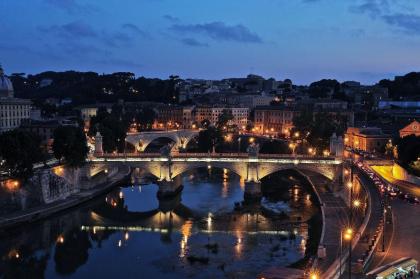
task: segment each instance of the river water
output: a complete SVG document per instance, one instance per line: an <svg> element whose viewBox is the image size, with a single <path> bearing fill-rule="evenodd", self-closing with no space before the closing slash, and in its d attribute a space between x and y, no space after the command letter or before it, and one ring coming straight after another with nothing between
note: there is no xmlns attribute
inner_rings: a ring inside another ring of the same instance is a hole
<svg viewBox="0 0 420 279"><path fill-rule="evenodd" d="M318 212L314 196L300 177L292 172L280 172L264 180L262 185L264 197L260 203L243 203L244 182L236 175L225 169L196 169L182 175L183 191L179 196L169 200L159 201L156 196L158 187L152 179L133 176L131 185L118 187L108 194L61 214L36 223L19 227L0 234L0 278L188 278L255 278L261 271L274 266L287 266L301 259L305 254L305 245L308 238L308 227L305 221Z"/></svg>

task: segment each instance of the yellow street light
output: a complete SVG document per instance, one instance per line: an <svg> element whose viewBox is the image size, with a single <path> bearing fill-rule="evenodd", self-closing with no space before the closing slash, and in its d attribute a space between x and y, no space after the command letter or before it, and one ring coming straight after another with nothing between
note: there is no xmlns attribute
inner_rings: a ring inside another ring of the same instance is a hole
<svg viewBox="0 0 420 279"><path fill-rule="evenodd" d="M347 233L344 234L344 239L348 241L350 241L352 239L352 235Z"/></svg>
<svg viewBox="0 0 420 279"><path fill-rule="evenodd" d="M294 135L297 139L300 135L300 133L299 132L295 132Z"/></svg>
<svg viewBox="0 0 420 279"><path fill-rule="evenodd" d="M344 172L345 175L349 175L349 171L346 169Z"/></svg>
<svg viewBox="0 0 420 279"><path fill-rule="evenodd" d="M353 184L352 186L352 182L348 182L347 185L348 188L352 188Z"/></svg>
<svg viewBox="0 0 420 279"><path fill-rule="evenodd" d="M254 137L250 137L249 139L249 143L253 143L255 140L255 138Z"/></svg>
<svg viewBox="0 0 420 279"><path fill-rule="evenodd" d="M353 205L353 206L357 208L358 207L362 204L361 203L359 200L354 200Z"/></svg>
<svg viewBox="0 0 420 279"><path fill-rule="evenodd" d="M313 148L309 147L311 148L308 148L308 153L311 154L313 153Z"/></svg>

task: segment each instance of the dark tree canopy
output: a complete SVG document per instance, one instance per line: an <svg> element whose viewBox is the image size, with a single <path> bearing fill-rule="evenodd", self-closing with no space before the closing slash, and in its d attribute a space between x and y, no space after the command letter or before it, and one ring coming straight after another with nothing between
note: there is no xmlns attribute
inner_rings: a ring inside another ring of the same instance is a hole
<svg viewBox="0 0 420 279"><path fill-rule="evenodd" d="M216 147L217 144L221 143L223 139L220 131L214 127L209 127L208 129L200 131L199 133L198 140L198 147L201 152L211 152L213 147L213 143Z"/></svg>
<svg viewBox="0 0 420 279"><path fill-rule="evenodd" d="M217 128L218 126L219 128L227 125L229 121L233 120L234 118L234 117L231 110L225 108L219 116L217 124Z"/></svg>
<svg viewBox="0 0 420 279"><path fill-rule="evenodd" d="M412 72L400 77L399 77L392 81L387 79L381 80L378 84L383 87L388 88L389 96L397 101L401 97L408 97L418 95L420 91L420 72Z"/></svg>
<svg viewBox="0 0 420 279"><path fill-rule="evenodd" d="M414 135L410 135L402 138L398 139L397 143L398 153L398 158L399 162L406 166L410 165L420 157L420 137Z"/></svg>
<svg viewBox="0 0 420 279"><path fill-rule="evenodd" d="M172 103L178 102L178 95L177 84L179 81L179 76L171 76L166 80L141 77L136 79L133 73L127 72L119 72L111 74L105 74L101 75L94 72L80 72L74 71L58 72L49 71L38 74L25 76L19 74L14 74L10 77L14 85L15 93L17 97L30 98L35 101L52 97L60 99L71 98L74 104L88 104L100 102L115 102L121 99L128 101L154 101ZM43 84L44 80L50 80L51 84L47 83Z"/></svg>
<svg viewBox="0 0 420 279"><path fill-rule="evenodd" d="M15 178L26 179L32 176L33 172L33 164L42 161L44 157L40 147L40 141L37 136L25 131L17 130L13 130L11 131L5 132L0 135L0 156L5 160L4 167L6 170L10 170L10 175Z"/></svg>
<svg viewBox="0 0 420 279"><path fill-rule="evenodd" d="M329 97L330 93L332 93L332 95L337 95L340 90L340 84L337 80L333 79L322 79L322 80L315 82L311 83L309 87L309 93L310 97L315 98L324 98Z"/></svg>
<svg viewBox="0 0 420 279"><path fill-rule="evenodd" d="M86 137L81 129L77 127L65 126L61 126L54 131L54 135L53 150L55 157L59 160L64 160L65 163L71 167L79 167L83 165L86 159L88 151Z"/></svg>

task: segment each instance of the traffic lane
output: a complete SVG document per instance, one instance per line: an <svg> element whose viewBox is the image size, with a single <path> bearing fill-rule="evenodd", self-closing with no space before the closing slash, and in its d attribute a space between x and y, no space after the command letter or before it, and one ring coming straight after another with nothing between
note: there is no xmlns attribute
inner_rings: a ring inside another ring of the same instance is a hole
<svg viewBox="0 0 420 279"><path fill-rule="evenodd" d="M413 195L417 197L420 197L420 186L407 182L396 179L393 177L389 170L382 168L373 166L372 169L376 172L383 178L387 181L395 185L400 188L400 190L406 193Z"/></svg>
<svg viewBox="0 0 420 279"><path fill-rule="evenodd" d="M419 261L420 261L420 205L415 205L399 199L398 198L391 201L394 218L394 232L390 239L385 241L391 241L391 245L387 255L386 255L382 265L386 264L403 257L411 257Z"/></svg>

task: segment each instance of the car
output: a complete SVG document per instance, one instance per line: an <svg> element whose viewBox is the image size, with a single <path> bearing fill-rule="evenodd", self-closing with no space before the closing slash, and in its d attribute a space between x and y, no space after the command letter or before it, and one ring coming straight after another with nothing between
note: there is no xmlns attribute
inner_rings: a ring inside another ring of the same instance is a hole
<svg viewBox="0 0 420 279"><path fill-rule="evenodd" d="M389 194L388 195L391 197L395 197L399 194L397 192L391 191L387 193Z"/></svg>
<svg viewBox="0 0 420 279"><path fill-rule="evenodd" d="M410 197L406 200L410 203L413 204L419 204L420 202L418 198L417 197L409 196Z"/></svg>

